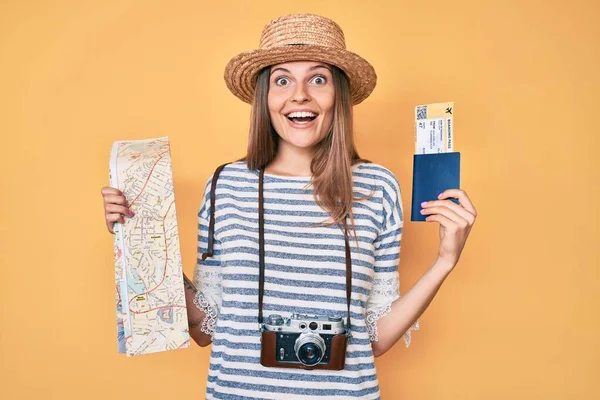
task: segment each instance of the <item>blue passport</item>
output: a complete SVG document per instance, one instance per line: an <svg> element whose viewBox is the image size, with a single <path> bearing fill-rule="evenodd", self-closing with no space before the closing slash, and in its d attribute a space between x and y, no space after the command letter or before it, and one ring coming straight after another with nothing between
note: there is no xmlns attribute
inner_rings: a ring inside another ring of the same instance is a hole
<svg viewBox="0 0 600 400"><path fill-rule="evenodd" d="M448 153L422 154L415 154L413 162L413 176L411 210L411 221L424 221L427 216L420 213L421 207L421 203L425 201L438 200L438 195L448 189L456 189L460 188L460 152L450 152ZM452 201L459 204L457 199L451 198Z"/></svg>

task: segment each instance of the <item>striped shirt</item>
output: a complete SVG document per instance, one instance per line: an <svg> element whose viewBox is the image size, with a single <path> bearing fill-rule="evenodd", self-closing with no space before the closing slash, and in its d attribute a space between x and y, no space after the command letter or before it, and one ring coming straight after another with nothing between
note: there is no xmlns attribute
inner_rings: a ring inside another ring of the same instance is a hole
<svg viewBox="0 0 600 400"><path fill-rule="evenodd" d="M389 169L374 163L355 164L352 169L354 197L353 207L359 247L351 233L352 277L351 313L352 335L348 342L345 367L342 371L263 367L260 363L261 336L257 320L259 263L258 242L258 190L259 170L248 169L245 162L234 162L223 169L217 181L215 207L214 256L202 261L201 254L207 251L208 223L211 209L210 192L212 176L208 179L198 217L198 259L193 278L199 290L194 303L207 314L201 329L213 338L206 394L206 399L379 399L380 393L371 342L377 340L377 320L388 313L392 302L399 298L398 262L403 222L401 191L397 178ZM328 226L314 226L330 217L314 200L310 177L278 176L264 173L265 273L263 315L277 314L288 317L293 313L343 316L347 315L345 249L344 232L336 225ZM409 347L411 331L419 329L418 320L404 335L405 345ZM359 200L371 194L371 198Z"/></svg>

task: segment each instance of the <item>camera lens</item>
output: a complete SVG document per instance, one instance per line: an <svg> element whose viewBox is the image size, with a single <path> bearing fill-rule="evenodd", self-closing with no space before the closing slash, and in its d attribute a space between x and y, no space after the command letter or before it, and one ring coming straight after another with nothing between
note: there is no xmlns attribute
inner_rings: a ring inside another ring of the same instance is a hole
<svg viewBox="0 0 600 400"><path fill-rule="evenodd" d="M318 324L316 322L312 322L309 324L309 328L314 331L315 330L318 328Z"/></svg>
<svg viewBox="0 0 600 400"><path fill-rule="evenodd" d="M310 366L318 364L323 358L325 351L325 343L323 339L320 335L312 333L303 333L296 340L294 348L297 358L302 364Z"/></svg>
<svg viewBox="0 0 600 400"><path fill-rule="evenodd" d="M299 353L301 362L307 365L313 365L317 363L321 357L321 350L313 343L307 343L300 347Z"/></svg>

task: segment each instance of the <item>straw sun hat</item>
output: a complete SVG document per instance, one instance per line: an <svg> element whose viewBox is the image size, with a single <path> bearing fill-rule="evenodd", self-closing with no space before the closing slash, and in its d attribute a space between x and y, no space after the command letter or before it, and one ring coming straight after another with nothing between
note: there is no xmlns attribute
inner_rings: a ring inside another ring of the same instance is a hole
<svg viewBox="0 0 600 400"><path fill-rule="evenodd" d="M315 14L291 14L274 19L265 26L262 32L258 49L240 53L229 61L225 69L224 78L228 88L236 96L246 103L252 103L257 76L261 69L267 66L292 61L317 61L335 65L344 71L349 78L351 95L353 104L358 104L368 97L375 87L377 78L374 68L370 63L355 53L346 50L345 40L343 32L339 25L330 19Z"/></svg>

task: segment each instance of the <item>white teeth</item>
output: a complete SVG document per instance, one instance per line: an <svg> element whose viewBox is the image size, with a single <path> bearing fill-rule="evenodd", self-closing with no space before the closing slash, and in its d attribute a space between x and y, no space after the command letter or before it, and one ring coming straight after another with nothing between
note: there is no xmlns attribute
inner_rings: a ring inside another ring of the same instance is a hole
<svg viewBox="0 0 600 400"><path fill-rule="evenodd" d="M311 112L293 112L287 115L288 118L301 117L316 117L316 114Z"/></svg>

